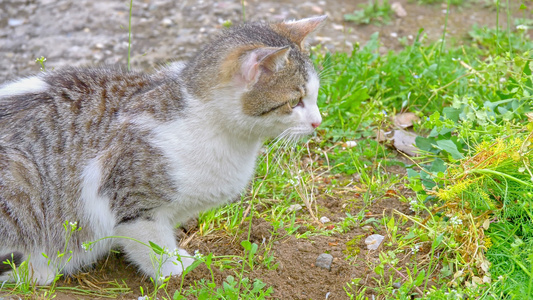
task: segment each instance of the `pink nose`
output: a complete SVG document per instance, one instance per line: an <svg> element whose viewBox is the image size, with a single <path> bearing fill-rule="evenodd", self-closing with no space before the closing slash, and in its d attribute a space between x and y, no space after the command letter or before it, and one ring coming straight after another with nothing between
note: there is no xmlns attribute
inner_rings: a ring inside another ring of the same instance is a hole
<svg viewBox="0 0 533 300"><path fill-rule="evenodd" d="M310 124L314 127L312 128L318 128L316 127L320 126L321 122L317 122Z"/></svg>

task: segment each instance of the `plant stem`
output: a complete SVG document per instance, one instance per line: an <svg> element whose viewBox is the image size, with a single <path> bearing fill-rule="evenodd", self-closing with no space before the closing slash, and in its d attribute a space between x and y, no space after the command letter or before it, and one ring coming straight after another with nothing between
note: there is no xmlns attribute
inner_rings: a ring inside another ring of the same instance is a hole
<svg viewBox="0 0 533 300"><path fill-rule="evenodd" d="M129 19L129 26L128 31L129 29L128 43L128 47L127 66L127 70L130 71L131 69L131 61L130 63L131 55L132 36L132 22L131 24L132 14L133 0L130 0Z"/></svg>
<svg viewBox="0 0 533 300"><path fill-rule="evenodd" d="M446 34L448 20L450 8L450 1L452 0L448 0L447 3L446 13L444 27L442 36L441 41L441 47L438 58L437 63L437 73L440 79L440 63L442 54L444 50L444 49Z"/></svg>

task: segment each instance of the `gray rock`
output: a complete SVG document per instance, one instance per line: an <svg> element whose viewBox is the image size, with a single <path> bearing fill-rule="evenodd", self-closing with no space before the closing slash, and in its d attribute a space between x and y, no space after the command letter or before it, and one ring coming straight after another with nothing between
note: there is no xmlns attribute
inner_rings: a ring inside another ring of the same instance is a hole
<svg viewBox="0 0 533 300"><path fill-rule="evenodd" d="M323 253L318 256L315 263L315 266L326 269L329 271L331 269L331 265L333 261L333 256L329 254L325 253Z"/></svg>
<svg viewBox="0 0 533 300"><path fill-rule="evenodd" d="M392 284L393 288L398 289L401 287L401 283L399 282L395 282Z"/></svg>

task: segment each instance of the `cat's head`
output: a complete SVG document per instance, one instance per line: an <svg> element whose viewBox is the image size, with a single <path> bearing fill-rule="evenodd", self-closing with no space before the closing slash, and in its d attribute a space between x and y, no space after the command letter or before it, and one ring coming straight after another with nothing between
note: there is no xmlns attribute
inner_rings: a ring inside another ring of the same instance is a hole
<svg viewBox="0 0 533 300"><path fill-rule="evenodd" d="M206 100L228 121L248 135L264 137L275 137L281 135L291 138L298 138L309 134L322 123L317 103L319 84L319 78L305 46L305 38L322 24L327 17L322 16L302 20L271 24L259 23L247 24L233 28L214 41L213 45L199 56L210 56L215 51L223 56L217 60L213 57L211 62L218 66L218 76L211 75L212 79L208 80L210 86L203 86Z"/></svg>

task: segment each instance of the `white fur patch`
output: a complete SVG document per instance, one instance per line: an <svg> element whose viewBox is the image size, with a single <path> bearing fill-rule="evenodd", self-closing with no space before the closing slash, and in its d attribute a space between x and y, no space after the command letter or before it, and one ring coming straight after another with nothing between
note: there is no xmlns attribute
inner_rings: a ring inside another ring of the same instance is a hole
<svg viewBox="0 0 533 300"><path fill-rule="evenodd" d="M89 160L82 173L81 180L82 178L81 199L85 220L90 224L90 228L93 232L93 236L95 240L101 238L113 235L114 227L116 222L115 217L110 208L110 202L108 198L100 196L98 192L102 179L102 169L97 157ZM80 264L84 264L91 263L97 259L100 255L110 250L111 246L111 240L104 240L94 244L93 249L81 258Z"/></svg>
<svg viewBox="0 0 533 300"><path fill-rule="evenodd" d="M181 262L179 262L177 256L173 255L163 255L163 257L157 255L162 265L157 265L157 261L151 258L154 253L151 251L150 247L129 239L117 239L116 242L121 245L129 258L146 274L158 280L162 277L181 274L183 270L193 263L193 259L189 257L181 257ZM175 253L184 256L190 256L185 250L177 248L175 235L173 230L174 226L164 220L151 221L143 220L137 220L133 222L127 222L119 225L116 229L116 235L130 237L146 244L150 241L162 247L170 253Z"/></svg>
<svg viewBox="0 0 533 300"><path fill-rule="evenodd" d="M315 73L309 73L309 80L307 88L308 88L308 94L303 101L307 108L306 113L306 118L309 123L316 123L321 124L322 118L319 109L317 105L317 100L320 83L318 77Z"/></svg>
<svg viewBox="0 0 533 300"><path fill-rule="evenodd" d="M49 87L49 85L37 76L32 76L34 77L30 77L22 79L21 80L6 84L0 87L0 98L10 96L14 96L26 94L36 93L40 93L46 91Z"/></svg>
<svg viewBox="0 0 533 300"><path fill-rule="evenodd" d="M220 92L217 100L206 103L192 97L184 89L183 93L187 99L188 107L186 113L188 118L182 118L152 127L153 136L151 143L162 151L168 160L171 174L179 189L176 200L168 207L162 207L155 212L161 218L168 219L170 223L182 222L202 211L224 204L231 200L243 190L253 174L256 156L262 140L255 136L249 137L242 132L238 110L240 99L234 95L224 95ZM146 129L147 125L137 124ZM244 124L244 128L249 128L248 124Z"/></svg>

